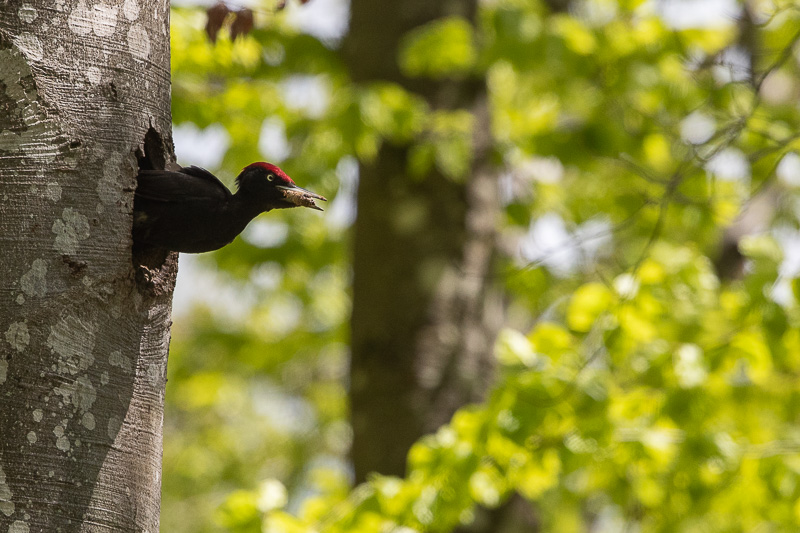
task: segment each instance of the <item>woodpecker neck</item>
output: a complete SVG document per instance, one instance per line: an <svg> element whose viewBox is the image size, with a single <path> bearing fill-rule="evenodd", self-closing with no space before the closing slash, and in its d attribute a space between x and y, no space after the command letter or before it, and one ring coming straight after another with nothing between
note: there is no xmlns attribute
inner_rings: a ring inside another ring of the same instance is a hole
<svg viewBox="0 0 800 533"><path fill-rule="evenodd" d="M231 222L232 229L238 233L242 231L250 221L263 212L270 210L270 207L266 206L261 202L250 195L240 190L233 194L226 209L229 213L228 218Z"/></svg>

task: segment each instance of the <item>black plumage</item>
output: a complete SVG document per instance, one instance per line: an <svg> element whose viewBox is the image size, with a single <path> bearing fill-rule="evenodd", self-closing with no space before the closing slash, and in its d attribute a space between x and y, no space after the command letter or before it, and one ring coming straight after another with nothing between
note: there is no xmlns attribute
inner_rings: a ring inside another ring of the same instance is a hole
<svg viewBox="0 0 800 533"><path fill-rule="evenodd" d="M215 250L230 243L257 214L275 209L303 206L321 210L313 201L326 198L299 187L277 166L259 162L247 166L236 179L238 190L233 195L222 182L207 170L195 166L185 167L177 171L159 170L143 170L139 172L134 201L133 238L135 243L180 252L197 253Z"/></svg>

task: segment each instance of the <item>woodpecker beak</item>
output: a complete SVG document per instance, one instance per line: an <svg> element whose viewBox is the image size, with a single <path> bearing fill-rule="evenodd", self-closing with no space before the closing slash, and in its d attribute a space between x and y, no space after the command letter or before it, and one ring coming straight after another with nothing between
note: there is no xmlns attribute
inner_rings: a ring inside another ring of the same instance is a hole
<svg viewBox="0 0 800 533"><path fill-rule="evenodd" d="M308 207L316 210L323 211L323 209L317 206L314 201L315 200L328 201L322 196L297 186L286 186L280 185L275 188L281 189L284 193L284 197L288 201L296 206Z"/></svg>

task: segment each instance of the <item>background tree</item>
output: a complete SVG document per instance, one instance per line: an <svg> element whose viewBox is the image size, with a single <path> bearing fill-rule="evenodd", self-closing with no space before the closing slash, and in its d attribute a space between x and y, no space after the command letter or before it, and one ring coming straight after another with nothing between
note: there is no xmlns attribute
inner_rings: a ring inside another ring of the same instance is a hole
<svg viewBox="0 0 800 533"><path fill-rule="evenodd" d="M375 157L361 164L353 249L353 309L351 321L350 401L354 437L351 455L357 482L373 472L403 475L409 446L418 438L446 423L458 407L481 399L491 380L493 364L491 345L502 321L500 298L491 284L499 205L496 173L490 165L489 120L484 82L470 73L476 60L471 25L476 15L476 2L431 3L402 1L377 3L366 1L351 2L351 27L343 48L352 81L380 92L399 91L432 115L430 123L402 124L391 123L390 138L381 145ZM426 60L416 54L433 38L446 50L425 49ZM449 150L436 147L447 143L455 146Z"/></svg>
<svg viewBox="0 0 800 533"><path fill-rule="evenodd" d="M132 201L138 163L163 166L170 153L168 3L131 1L115 4L5 2L0 10L0 311L0 530L18 533L40 531L157 531L159 518L161 433L174 259L155 261L136 278L130 236Z"/></svg>

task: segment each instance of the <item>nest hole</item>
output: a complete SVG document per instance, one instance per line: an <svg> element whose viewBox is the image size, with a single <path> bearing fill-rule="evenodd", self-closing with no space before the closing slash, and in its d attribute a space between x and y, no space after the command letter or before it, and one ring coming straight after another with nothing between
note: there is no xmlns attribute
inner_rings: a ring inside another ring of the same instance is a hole
<svg viewBox="0 0 800 533"><path fill-rule="evenodd" d="M177 270L177 253L143 244L133 240L131 259L135 274L138 291L152 295L157 295L172 291ZM167 144L159 133L151 125L148 129L141 144L135 152L139 171L144 170L162 170L171 165L174 158L171 143Z"/></svg>

